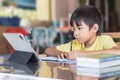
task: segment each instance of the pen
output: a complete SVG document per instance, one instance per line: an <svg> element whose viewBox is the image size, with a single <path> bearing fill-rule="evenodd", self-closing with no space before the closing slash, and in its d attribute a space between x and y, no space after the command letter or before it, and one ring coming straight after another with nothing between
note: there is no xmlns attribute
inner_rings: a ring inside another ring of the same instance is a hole
<svg viewBox="0 0 120 80"><path fill-rule="evenodd" d="M70 53L68 54L68 58L69 60L69 56L72 50L72 42L71 40L70 47Z"/></svg>
<svg viewBox="0 0 120 80"><path fill-rule="evenodd" d="M72 40L70 46L70 51L72 51Z"/></svg>

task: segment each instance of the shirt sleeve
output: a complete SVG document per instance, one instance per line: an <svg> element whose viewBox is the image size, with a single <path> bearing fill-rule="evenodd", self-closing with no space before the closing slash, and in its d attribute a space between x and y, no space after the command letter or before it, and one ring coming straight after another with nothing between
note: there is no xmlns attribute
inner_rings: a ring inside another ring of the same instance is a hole
<svg viewBox="0 0 120 80"><path fill-rule="evenodd" d="M69 43L63 44L56 46L56 49L63 52L70 52L70 41Z"/></svg>
<svg viewBox="0 0 120 80"><path fill-rule="evenodd" d="M117 45L112 38L113 37L107 36L104 41L104 49L109 49L115 46L117 46Z"/></svg>

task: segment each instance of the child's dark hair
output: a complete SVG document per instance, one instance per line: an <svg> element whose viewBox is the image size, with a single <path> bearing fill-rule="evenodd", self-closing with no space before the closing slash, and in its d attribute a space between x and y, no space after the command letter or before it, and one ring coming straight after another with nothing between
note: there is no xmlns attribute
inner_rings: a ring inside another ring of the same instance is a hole
<svg viewBox="0 0 120 80"><path fill-rule="evenodd" d="M72 14L70 20L70 24L73 28L73 23L75 22L77 26L80 26L80 21L84 21L86 25L88 25L91 30L92 27L95 23L99 25L99 28L100 28L101 28L102 22L102 16L100 12L94 7L93 6L89 6L85 5L87 6L82 6L76 9ZM100 29L98 29L97 35L99 35L101 33L100 30Z"/></svg>

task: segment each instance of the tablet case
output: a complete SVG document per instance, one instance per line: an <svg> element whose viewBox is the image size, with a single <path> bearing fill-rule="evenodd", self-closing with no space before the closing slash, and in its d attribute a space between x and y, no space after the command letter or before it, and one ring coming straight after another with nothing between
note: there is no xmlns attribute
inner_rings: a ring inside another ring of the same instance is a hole
<svg viewBox="0 0 120 80"><path fill-rule="evenodd" d="M9 61L18 63L23 64L34 63L38 62L38 59L36 55L35 57L35 53L31 52L18 51L14 51L14 52L10 57L8 60Z"/></svg>
<svg viewBox="0 0 120 80"><path fill-rule="evenodd" d="M3 33L4 36L10 44L14 49L14 51L10 58L8 59L9 61L23 64L34 63L39 61L38 55L36 54L34 50L31 46L31 45L25 38L21 33Z"/></svg>

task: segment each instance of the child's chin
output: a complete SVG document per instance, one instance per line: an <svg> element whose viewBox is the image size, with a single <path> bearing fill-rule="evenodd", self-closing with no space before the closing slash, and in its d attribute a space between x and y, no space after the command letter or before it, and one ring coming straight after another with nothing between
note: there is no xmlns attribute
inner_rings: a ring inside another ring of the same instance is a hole
<svg viewBox="0 0 120 80"><path fill-rule="evenodd" d="M82 41L76 40L81 44L85 42Z"/></svg>

